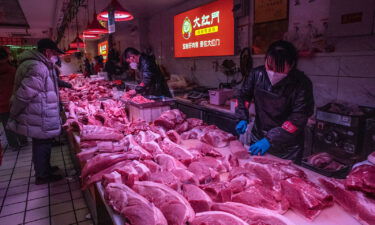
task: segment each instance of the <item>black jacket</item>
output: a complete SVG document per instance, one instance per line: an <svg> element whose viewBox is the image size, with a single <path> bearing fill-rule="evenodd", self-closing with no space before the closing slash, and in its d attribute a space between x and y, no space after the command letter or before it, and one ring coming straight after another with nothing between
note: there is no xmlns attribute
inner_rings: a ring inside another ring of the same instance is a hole
<svg viewBox="0 0 375 225"><path fill-rule="evenodd" d="M303 150L303 139L304 129L308 119L314 113L314 101L312 83L308 77L302 72L296 69L289 72L288 76L273 86L271 84L264 66L260 66L252 70L249 76L244 82L240 91L238 105L236 112L241 119L248 120L248 108L245 107L245 101L251 102L253 100L255 105L256 115L254 126L252 132L252 143L265 137L269 140L273 149L282 153L281 156L291 155L284 150L288 148L293 148L293 151Z"/></svg>
<svg viewBox="0 0 375 225"><path fill-rule="evenodd" d="M151 57L144 54L141 54L139 61L139 68L142 80L142 83L144 83L144 87L138 86L136 89L137 92L146 95L164 96L171 97L171 93L170 92L167 84L161 72L154 59L154 58Z"/></svg>

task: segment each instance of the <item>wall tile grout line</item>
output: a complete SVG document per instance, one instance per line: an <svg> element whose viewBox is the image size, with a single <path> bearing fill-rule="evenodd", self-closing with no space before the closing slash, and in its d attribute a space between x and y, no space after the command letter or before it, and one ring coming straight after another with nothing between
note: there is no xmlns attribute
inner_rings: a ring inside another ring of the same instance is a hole
<svg viewBox="0 0 375 225"><path fill-rule="evenodd" d="M13 174L16 167L17 162L20 151L20 149L17 153L14 165L12 171L11 175L10 176L8 184L6 188L6 190L4 194L4 199L3 197L2 203L0 209L0 213L2 212L4 205L5 201L7 198L7 193L9 189L10 183L11 183ZM4 156L8 150L9 152L9 148L7 148L4 152Z"/></svg>

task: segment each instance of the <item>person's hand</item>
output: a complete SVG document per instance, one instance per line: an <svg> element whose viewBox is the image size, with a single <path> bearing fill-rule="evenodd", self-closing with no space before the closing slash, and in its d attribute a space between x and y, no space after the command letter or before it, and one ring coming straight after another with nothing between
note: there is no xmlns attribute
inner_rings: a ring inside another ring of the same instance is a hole
<svg viewBox="0 0 375 225"><path fill-rule="evenodd" d="M267 139L265 138L264 138L251 145L249 149L251 155L259 155L257 154L264 155L266 153L271 146L271 145Z"/></svg>
<svg viewBox="0 0 375 225"><path fill-rule="evenodd" d="M246 132L247 126L248 124L246 120L240 120L242 121L238 122L235 129L238 134L244 134Z"/></svg>

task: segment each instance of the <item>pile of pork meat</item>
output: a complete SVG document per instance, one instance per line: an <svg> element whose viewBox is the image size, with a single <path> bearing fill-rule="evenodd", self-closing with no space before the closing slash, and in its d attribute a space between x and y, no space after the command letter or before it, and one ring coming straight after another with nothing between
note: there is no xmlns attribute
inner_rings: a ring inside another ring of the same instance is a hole
<svg viewBox="0 0 375 225"><path fill-rule="evenodd" d="M151 124L143 121L129 122L121 102L112 100L92 102L81 99L65 105L68 114L65 129L78 133L81 151L77 156L84 165L81 176L84 189L97 182L101 182L104 188L106 201L114 210L123 216L130 225L183 225L187 224L200 225L234 225L238 224L265 225L290 225L294 223L282 215L290 209L310 220L314 220L325 208L332 206L335 201L363 224L375 224L375 202L373 198L375 191L374 166L359 167L352 172L346 180L322 179L315 183L308 179L304 171L295 166L289 161L268 157L250 156L244 146L234 136L219 129L215 126L206 124L201 120L187 117L177 109L166 111Z"/></svg>

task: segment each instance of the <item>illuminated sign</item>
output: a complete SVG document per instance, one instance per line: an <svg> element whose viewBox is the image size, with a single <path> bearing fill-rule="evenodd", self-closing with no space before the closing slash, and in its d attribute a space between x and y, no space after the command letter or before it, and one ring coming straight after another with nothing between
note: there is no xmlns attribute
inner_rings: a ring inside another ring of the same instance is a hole
<svg viewBox="0 0 375 225"><path fill-rule="evenodd" d="M98 44L98 55L102 55L103 57L103 62L106 62L107 61L108 51L108 41L105 41Z"/></svg>
<svg viewBox="0 0 375 225"><path fill-rule="evenodd" d="M175 57L213 56L228 55L234 55L234 21L232 9L233 7L233 0L218 0L214 2L185 12L174 16L174 49Z"/></svg>

